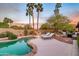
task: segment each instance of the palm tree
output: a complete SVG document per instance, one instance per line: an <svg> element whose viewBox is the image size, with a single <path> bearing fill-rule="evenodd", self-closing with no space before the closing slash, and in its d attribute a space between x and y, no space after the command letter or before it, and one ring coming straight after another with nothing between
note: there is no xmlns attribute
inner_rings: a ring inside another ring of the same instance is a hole
<svg viewBox="0 0 79 59"><path fill-rule="evenodd" d="M28 9L27 7L26 12L26 16L29 16L29 26L31 23L31 11L29 7L29 4L27 4Z"/></svg>
<svg viewBox="0 0 79 59"><path fill-rule="evenodd" d="M63 3L56 3L55 9L56 7L57 9L63 6L60 5Z"/></svg>
<svg viewBox="0 0 79 59"><path fill-rule="evenodd" d="M34 3L28 3L27 6L28 7L26 15L30 14L29 15L29 18L30 20L30 16L32 16L33 26L33 30L34 28L34 12L33 14L34 7ZM30 21L29 20L29 22L30 22Z"/></svg>
<svg viewBox="0 0 79 59"><path fill-rule="evenodd" d="M61 6L62 8L61 3L56 3L54 12L56 17L58 14L59 16L59 9Z"/></svg>
<svg viewBox="0 0 79 59"><path fill-rule="evenodd" d="M37 29L38 31L39 21L39 15L41 11L42 13L43 9L42 4L40 3L36 4L35 6L37 13Z"/></svg>

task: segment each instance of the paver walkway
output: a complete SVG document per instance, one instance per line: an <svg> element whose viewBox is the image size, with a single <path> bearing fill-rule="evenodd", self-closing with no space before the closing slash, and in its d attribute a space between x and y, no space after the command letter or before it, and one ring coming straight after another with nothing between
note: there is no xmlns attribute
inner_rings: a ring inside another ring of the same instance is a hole
<svg viewBox="0 0 79 59"><path fill-rule="evenodd" d="M75 56L79 56L79 52L78 49L79 49L77 45L77 40L73 40L73 44L74 42L73 47L73 51L72 55Z"/></svg>
<svg viewBox="0 0 79 59"><path fill-rule="evenodd" d="M73 44L69 44L67 43L61 42L55 39L44 40L39 37L39 38L34 39L30 41L30 42L34 43L37 47L37 54L36 52L35 56L72 56L74 52L72 51L74 51ZM76 50L76 49L75 48L75 50Z"/></svg>

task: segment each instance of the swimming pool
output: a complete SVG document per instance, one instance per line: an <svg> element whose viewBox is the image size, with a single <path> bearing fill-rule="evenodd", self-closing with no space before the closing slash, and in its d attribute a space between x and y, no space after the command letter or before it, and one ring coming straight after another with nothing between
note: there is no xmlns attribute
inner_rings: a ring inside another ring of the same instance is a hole
<svg viewBox="0 0 79 59"><path fill-rule="evenodd" d="M32 48L27 44L28 40L28 38L21 38L21 39L13 41L7 42L0 42L0 56L8 56L6 55L19 56L26 55L32 51Z"/></svg>

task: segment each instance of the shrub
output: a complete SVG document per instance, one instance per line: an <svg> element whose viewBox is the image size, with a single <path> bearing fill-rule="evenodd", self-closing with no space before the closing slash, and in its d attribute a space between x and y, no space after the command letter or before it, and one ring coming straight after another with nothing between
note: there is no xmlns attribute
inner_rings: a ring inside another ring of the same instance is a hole
<svg viewBox="0 0 79 59"><path fill-rule="evenodd" d="M6 32L1 34L0 33L0 38L8 37L8 39L13 40L11 39L16 39L18 37L16 35L10 32Z"/></svg>
<svg viewBox="0 0 79 59"><path fill-rule="evenodd" d="M1 22L0 23L0 28L9 28L9 25L7 23Z"/></svg>
<svg viewBox="0 0 79 59"><path fill-rule="evenodd" d="M34 30L30 30L32 31L29 31L29 35L36 35L36 32Z"/></svg>
<svg viewBox="0 0 79 59"><path fill-rule="evenodd" d="M18 30L23 29L23 27L19 26L11 26L11 28Z"/></svg>
<svg viewBox="0 0 79 59"><path fill-rule="evenodd" d="M24 35L26 36L28 33L27 29L24 29Z"/></svg>
<svg viewBox="0 0 79 59"><path fill-rule="evenodd" d="M79 48L79 36L77 36L77 42Z"/></svg>
<svg viewBox="0 0 79 59"><path fill-rule="evenodd" d="M42 30L46 29L44 30L50 29L50 25L49 27L48 23L45 23L41 25L40 29L44 29Z"/></svg>
<svg viewBox="0 0 79 59"><path fill-rule="evenodd" d="M24 26L28 29L34 29L30 26L32 25L27 24Z"/></svg>
<svg viewBox="0 0 79 59"><path fill-rule="evenodd" d="M24 35L26 36L28 33L27 26L24 26Z"/></svg>
<svg viewBox="0 0 79 59"><path fill-rule="evenodd" d="M11 39L16 39L18 37L16 35L10 32L6 32L6 34L8 37L8 39L13 40Z"/></svg>
<svg viewBox="0 0 79 59"><path fill-rule="evenodd" d="M6 33L2 33L1 35L0 33L0 38L2 38L7 37Z"/></svg>

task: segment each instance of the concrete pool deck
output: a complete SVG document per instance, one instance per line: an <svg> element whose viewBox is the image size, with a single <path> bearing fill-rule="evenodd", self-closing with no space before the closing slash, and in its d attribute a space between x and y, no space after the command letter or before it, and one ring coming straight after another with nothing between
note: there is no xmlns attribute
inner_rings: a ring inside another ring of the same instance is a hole
<svg viewBox="0 0 79 59"><path fill-rule="evenodd" d="M39 37L35 39L32 39L30 42L34 43L37 47L37 54L36 52L35 56L74 56L72 55L76 56L78 52L76 48L78 48L74 46L76 45L65 43L64 43L55 39L44 40ZM74 52L75 52L75 53L74 54Z"/></svg>

